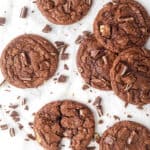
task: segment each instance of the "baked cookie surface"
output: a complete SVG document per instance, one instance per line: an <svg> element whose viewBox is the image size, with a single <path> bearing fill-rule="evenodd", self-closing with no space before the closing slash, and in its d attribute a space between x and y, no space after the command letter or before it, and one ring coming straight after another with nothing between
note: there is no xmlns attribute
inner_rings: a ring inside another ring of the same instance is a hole
<svg viewBox="0 0 150 150"><path fill-rule="evenodd" d="M36 113L34 123L34 129L37 141L46 149L49 150L59 150L60 148L60 144L61 140L65 137L71 139L71 148L74 150L85 150L90 142L94 135L94 131L95 127L94 118L92 113L89 109L89 108L82 104L74 101L68 100L65 100L61 101L57 101L49 103L42 108Z"/></svg>
<svg viewBox="0 0 150 150"><path fill-rule="evenodd" d="M11 41L4 50L1 57L1 61L0 63L2 72L6 80L11 84L17 87L22 88L33 88L43 84L43 82L53 76L57 68L58 62L58 53L56 49L50 42L43 38L37 35L30 34L26 34L18 37Z"/></svg>
<svg viewBox="0 0 150 150"><path fill-rule="evenodd" d="M116 59L113 64L113 66L110 72L112 87L114 91L116 94L117 95L127 103L131 103L137 105L142 105L150 103L150 51L143 48L135 47L131 48L130 48L121 53L120 54Z"/></svg>
<svg viewBox="0 0 150 150"><path fill-rule="evenodd" d="M117 2L112 3L112 2L106 4L99 12L95 20L94 25L94 32L97 39L103 46L112 51L118 53L122 51L127 48L134 46L143 46L147 40L149 36L150 32L150 18L143 6L137 2L133 0L113 0Z"/></svg>
<svg viewBox="0 0 150 150"><path fill-rule="evenodd" d="M36 4L41 12L47 19L55 24L59 24L64 25L71 24L76 22L85 16L88 12L92 4L92 0L37 0Z"/></svg>
<svg viewBox="0 0 150 150"><path fill-rule="evenodd" d="M110 74L110 70L115 59L117 55L114 53L105 49L102 45L98 43L94 36L95 35L92 35L90 36L82 42L79 48L77 56L77 63L78 69L81 75L87 84L88 84L98 89L105 90L111 90Z"/></svg>
<svg viewBox="0 0 150 150"><path fill-rule="evenodd" d="M100 141L100 150L149 150L150 148L150 131L145 127L137 123L129 121L121 121L123 122L119 122L114 125L106 130L102 136L101 140Z"/></svg>

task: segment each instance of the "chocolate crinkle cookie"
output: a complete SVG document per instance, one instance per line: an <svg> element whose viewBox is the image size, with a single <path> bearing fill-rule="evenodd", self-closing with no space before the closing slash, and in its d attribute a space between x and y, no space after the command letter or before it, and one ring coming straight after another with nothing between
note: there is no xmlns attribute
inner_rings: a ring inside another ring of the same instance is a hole
<svg viewBox="0 0 150 150"><path fill-rule="evenodd" d="M110 75L111 77L112 87L114 91L116 94L117 95L127 103L131 103L137 105L142 105L150 103L150 51L143 48L135 47L131 48L130 48L121 53L120 54L116 59L113 64Z"/></svg>
<svg viewBox="0 0 150 150"><path fill-rule="evenodd" d="M122 51L127 48L134 46L143 46L147 40L150 34L150 18L143 6L137 2L133 0L114 0L114 2L107 3L99 12L95 20L94 25L94 32L97 39L103 46L112 51L118 53Z"/></svg>
<svg viewBox="0 0 150 150"><path fill-rule="evenodd" d="M37 0L36 3L39 9L44 16L50 21L56 24L60 24L64 25L71 24L76 22L85 16L90 8L92 4L92 0Z"/></svg>
<svg viewBox="0 0 150 150"><path fill-rule="evenodd" d="M100 150L150 150L150 131L145 127L137 123L129 121L124 121L116 123L113 127L107 129L102 136L100 142Z"/></svg>
<svg viewBox="0 0 150 150"><path fill-rule="evenodd" d="M98 89L105 90L111 90L110 74L110 70L115 59L117 55L114 53L105 49L102 45L98 43L94 36L95 35L91 35L83 41L82 41L79 48L77 56L77 63L78 69L81 75L85 81L87 83L93 87Z"/></svg>
<svg viewBox="0 0 150 150"><path fill-rule="evenodd" d="M11 41L4 50L2 54L0 63L2 72L6 80L11 84L17 87L22 88L31 88L36 87L42 84L46 80L53 76L57 68L58 62L58 53L56 49L50 42L43 38L37 35L27 34L18 37Z"/></svg>
<svg viewBox="0 0 150 150"><path fill-rule="evenodd" d="M65 100L61 101L57 101L49 103L42 108L36 113L34 123L34 130L37 141L47 150L59 150L60 148L60 143L62 139L63 138L67 138L71 139L71 148L74 150L86 150L87 147L94 135L94 131L95 127L94 118L92 112L84 105L80 103L69 100Z"/></svg>

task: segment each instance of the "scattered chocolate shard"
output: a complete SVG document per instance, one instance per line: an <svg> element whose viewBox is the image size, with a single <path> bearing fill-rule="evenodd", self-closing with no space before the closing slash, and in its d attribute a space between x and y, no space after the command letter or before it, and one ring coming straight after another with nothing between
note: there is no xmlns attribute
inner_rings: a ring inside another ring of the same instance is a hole
<svg viewBox="0 0 150 150"><path fill-rule="evenodd" d="M52 29L50 25L46 24L42 30L42 32L47 33L49 33Z"/></svg>
<svg viewBox="0 0 150 150"><path fill-rule="evenodd" d="M6 80L3 80L0 84L0 86L3 86L5 84Z"/></svg>
<svg viewBox="0 0 150 150"><path fill-rule="evenodd" d="M8 129L8 125L6 124L2 124L4 125L0 125L1 130L7 130Z"/></svg>
<svg viewBox="0 0 150 150"><path fill-rule="evenodd" d="M20 121L19 113L15 111L12 111L10 115L11 118L16 122Z"/></svg>
<svg viewBox="0 0 150 150"><path fill-rule="evenodd" d="M16 109L18 106L18 104L11 104L10 103L9 108L14 109Z"/></svg>
<svg viewBox="0 0 150 150"><path fill-rule="evenodd" d="M60 51L63 51L65 54L65 51L68 46L69 45L62 41L55 41L56 48Z"/></svg>
<svg viewBox="0 0 150 150"><path fill-rule="evenodd" d="M80 35L79 35L75 41L76 44L81 44L84 39L84 37Z"/></svg>
<svg viewBox="0 0 150 150"><path fill-rule="evenodd" d="M98 112L99 117L103 116L103 111L102 106L96 106L97 114Z"/></svg>
<svg viewBox="0 0 150 150"><path fill-rule="evenodd" d="M89 31L83 31L82 34L83 32L83 36L88 37L92 35L93 34Z"/></svg>
<svg viewBox="0 0 150 150"><path fill-rule="evenodd" d="M58 77L58 82L63 83L67 81L68 77L64 75L60 75L59 79Z"/></svg>
<svg viewBox="0 0 150 150"><path fill-rule="evenodd" d="M69 58L69 54L67 53L62 53L61 56L61 60L67 60Z"/></svg>
<svg viewBox="0 0 150 150"><path fill-rule="evenodd" d="M3 26L6 22L6 18L4 17L0 17L0 26ZM4 81L5 81L5 80L4 79Z"/></svg>
<svg viewBox="0 0 150 150"><path fill-rule="evenodd" d="M133 116L129 114L127 116L128 118L132 118Z"/></svg>
<svg viewBox="0 0 150 150"><path fill-rule="evenodd" d="M103 120L99 120L98 122L99 124L103 124L105 122Z"/></svg>
<svg viewBox="0 0 150 150"><path fill-rule="evenodd" d="M101 106L101 102L102 100L100 96L97 96L95 99L94 103L92 104L95 106Z"/></svg>
<svg viewBox="0 0 150 150"><path fill-rule="evenodd" d="M15 129L14 128L10 128L9 131L10 136L13 137L15 136Z"/></svg>
<svg viewBox="0 0 150 150"><path fill-rule="evenodd" d="M27 111L29 110L29 106L27 104L24 108L24 110L28 110Z"/></svg>
<svg viewBox="0 0 150 150"><path fill-rule="evenodd" d="M27 101L25 98L23 100L22 98L21 104L22 106L26 105Z"/></svg>
<svg viewBox="0 0 150 150"><path fill-rule="evenodd" d="M86 84L85 83L82 87L83 90L85 90L89 89L89 86Z"/></svg>
<svg viewBox="0 0 150 150"><path fill-rule="evenodd" d="M28 9L25 5L21 10L20 14L20 18L26 18L28 13Z"/></svg>
<svg viewBox="0 0 150 150"><path fill-rule="evenodd" d="M120 117L116 115L113 116L115 120L119 120L120 122Z"/></svg>
<svg viewBox="0 0 150 150"><path fill-rule="evenodd" d="M21 123L18 123L18 127L21 131L24 127Z"/></svg>
<svg viewBox="0 0 150 150"><path fill-rule="evenodd" d="M69 70L69 68L67 64L64 64L64 68L65 70Z"/></svg>
<svg viewBox="0 0 150 150"><path fill-rule="evenodd" d="M36 139L35 136L34 136L31 134L27 134L27 137L32 140L35 140Z"/></svg>

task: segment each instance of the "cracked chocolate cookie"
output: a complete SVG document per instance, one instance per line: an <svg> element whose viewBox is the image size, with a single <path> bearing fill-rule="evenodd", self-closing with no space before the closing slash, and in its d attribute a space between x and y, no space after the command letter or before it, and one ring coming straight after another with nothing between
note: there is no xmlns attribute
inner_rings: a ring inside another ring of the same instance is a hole
<svg viewBox="0 0 150 150"><path fill-rule="evenodd" d="M77 63L78 69L85 82L94 87L103 90L111 90L110 74L110 70L115 59L117 55L114 53L105 49L105 48L98 43L94 36L95 35L92 35L90 36L82 42L79 48L77 56Z"/></svg>
<svg viewBox="0 0 150 150"><path fill-rule="evenodd" d="M39 9L44 16L50 21L56 24L67 25L67 24L71 24L76 22L85 16L90 8L92 4L92 0L37 0L36 3Z"/></svg>
<svg viewBox="0 0 150 150"><path fill-rule="evenodd" d="M46 80L53 76L57 68L58 60L58 53L54 46L48 41L45 39L37 35L27 34L18 37L11 41L4 50L2 54L0 63L1 67L1 70L6 80L11 84L17 87L22 88L31 88L36 87L40 85Z"/></svg>
<svg viewBox="0 0 150 150"><path fill-rule="evenodd" d="M150 148L150 131L145 127L137 123L129 121L124 121L117 123L113 126L105 131L100 141L100 150L149 150Z"/></svg>
<svg viewBox="0 0 150 150"><path fill-rule="evenodd" d="M34 130L37 141L47 150L59 150L60 148L60 143L63 137L71 139L71 148L74 150L86 150L87 147L94 135L94 131L95 127L94 118L92 112L84 105L80 103L69 100L66 100L62 101L57 101L49 103L42 108L36 113L34 123Z"/></svg>
<svg viewBox="0 0 150 150"><path fill-rule="evenodd" d="M112 87L114 91L116 94L117 95L127 103L130 103L138 105L142 105L150 103L150 51L147 50L143 48L135 47L134 48L130 48L123 52L118 56L114 62L113 66L110 72Z"/></svg>
<svg viewBox="0 0 150 150"><path fill-rule="evenodd" d="M137 46L143 46L147 40L150 34L150 18L143 6L137 2L133 0L114 0L115 2L113 3L111 2L105 5L99 12L95 20L94 25L94 32L97 39L103 46L110 50L114 52L120 52L127 48L129 48L136 45Z"/></svg>

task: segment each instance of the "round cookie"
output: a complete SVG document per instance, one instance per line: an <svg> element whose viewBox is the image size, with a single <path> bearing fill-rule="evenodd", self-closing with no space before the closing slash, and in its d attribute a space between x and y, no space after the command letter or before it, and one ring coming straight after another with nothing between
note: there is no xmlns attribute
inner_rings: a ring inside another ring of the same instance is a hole
<svg viewBox="0 0 150 150"><path fill-rule="evenodd" d="M90 36L82 42L79 48L77 56L77 63L78 69L81 75L87 84L88 84L94 87L95 88L103 90L111 90L110 74L110 70L115 59L117 55L114 53L105 49L105 48L98 43L94 36L95 35L92 35Z"/></svg>
<svg viewBox="0 0 150 150"><path fill-rule="evenodd" d="M150 131L145 127L137 123L129 121L123 121L118 123L117 123L110 128L105 131L101 138L100 143L100 150L149 150L150 148Z"/></svg>
<svg viewBox="0 0 150 150"><path fill-rule="evenodd" d="M122 51L127 48L129 48L136 45L137 46L143 46L147 40L150 34L150 18L143 6L137 2L133 0L113 0L117 2L113 3L111 2L106 4L99 12L95 20L94 25L94 32L97 39L103 46L112 51L118 53Z"/></svg>
<svg viewBox="0 0 150 150"><path fill-rule="evenodd" d="M120 54L116 59L113 64L113 66L110 72L112 88L116 94L117 95L127 103L131 103L137 105L142 105L150 103L150 51L146 50L147 49L136 47L132 47L134 48L130 48L121 53Z"/></svg>
<svg viewBox="0 0 150 150"><path fill-rule="evenodd" d="M31 88L36 87L42 84L46 80L53 76L57 68L58 62L58 53L54 46L48 41L45 39L37 35L30 34L26 34L18 37L11 41L4 50L2 54L0 64L1 66L1 70L6 80L11 84L19 88Z"/></svg>
<svg viewBox="0 0 150 150"><path fill-rule="evenodd" d="M54 0L37 0L36 3L38 7L41 12L47 19L55 24L59 24L64 25L71 24L76 22L85 16L90 8L92 4L92 0Z"/></svg>
<svg viewBox="0 0 150 150"><path fill-rule="evenodd" d="M82 104L74 101L68 100L65 100L61 101L57 101L49 103L43 107L36 113L34 121L34 130L37 141L47 150L58 150L60 149L60 145L59 145L62 139L63 138L67 138L71 139L71 148L74 150L85 150L90 142L94 135L95 126L94 117L92 113L89 109L89 108Z"/></svg>

